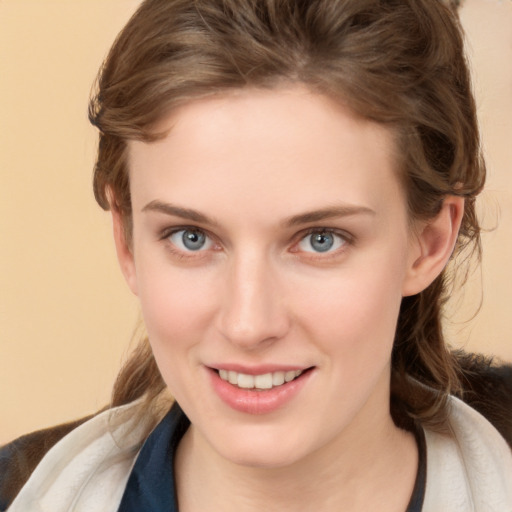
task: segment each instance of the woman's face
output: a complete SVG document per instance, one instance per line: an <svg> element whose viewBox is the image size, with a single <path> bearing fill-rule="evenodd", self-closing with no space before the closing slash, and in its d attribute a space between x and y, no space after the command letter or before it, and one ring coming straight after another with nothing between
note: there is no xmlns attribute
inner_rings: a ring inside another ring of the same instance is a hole
<svg viewBox="0 0 512 512"><path fill-rule="evenodd" d="M354 443L391 424L389 413L390 357L401 298L405 290L414 252L404 197L395 169L392 136L383 126L359 118L332 100L298 87L268 91L248 90L190 103L166 118L159 128L171 128L167 137L154 143L129 142L129 160L133 215L133 247L122 265L131 288L139 297L153 352L166 384L191 420L195 436L218 455L239 463L258 466L283 466L346 443Z"/></svg>

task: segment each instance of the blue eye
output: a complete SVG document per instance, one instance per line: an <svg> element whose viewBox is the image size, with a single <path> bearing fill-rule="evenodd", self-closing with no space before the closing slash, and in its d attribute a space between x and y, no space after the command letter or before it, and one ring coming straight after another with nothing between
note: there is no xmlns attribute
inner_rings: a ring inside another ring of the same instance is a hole
<svg viewBox="0 0 512 512"><path fill-rule="evenodd" d="M211 248L213 244L210 238L201 230L189 228L190 229L183 229L176 231L169 236L169 240L179 249L186 252L191 251L198 251Z"/></svg>
<svg viewBox="0 0 512 512"><path fill-rule="evenodd" d="M346 241L342 236L330 231L316 231L311 233L310 233L299 242L298 246L302 251L309 252L325 253L326 252L338 249L344 245Z"/></svg>

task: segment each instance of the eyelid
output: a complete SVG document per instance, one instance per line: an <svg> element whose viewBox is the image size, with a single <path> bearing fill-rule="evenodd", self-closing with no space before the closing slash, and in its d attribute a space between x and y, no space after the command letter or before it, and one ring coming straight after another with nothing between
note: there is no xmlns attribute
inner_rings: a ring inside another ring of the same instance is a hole
<svg viewBox="0 0 512 512"><path fill-rule="evenodd" d="M191 225L174 225L176 226L171 226L163 228L164 229L159 230L158 237L159 239L163 240L176 233L180 231L184 231L188 230L193 231L198 231L203 233L210 238L213 238L208 231L204 229L197 226Z"/></svg>
<svg viewBox="0 0 512 512"><path fill-rule="evenodd" d="M216 249L220 246L219 245L215 237L206 229L191 225L179 225L165 228L159 232L158 239L167 243L170 249L174 252L184 257L198 257L209 250ZM191 250L183 249L177 246L176 243L170 240L171 236L182 231L195 231L200 232L205 235L205 238L210 241L210 247L205 248L201 248L195 251Z"/></svg>
<svg viewBox="0 0 512 512"><path fill-rule="evenodd" d="M313 227L302 230L292 238L290 252L307 254L311 258L319 258L326 259L337 255L347 250L349 246L354 244L355 237L347 231L338 228L326 227ZM203 256L210 250L218 250L222 247L216 236L211 233L206 229L192 225L176 225L159 230L158 239L168 244L170 250L181 257L198 257ZM345 242L337 249L324 252L306 251L302 251L298 248L298 244L305 238L315 233L326 233L333 234L340 238ZM206 249L200 249L196 251L179 249L176 244L168 239L175 233L186 230L202 232L211 242L213 246Z"/></svg>
<svg viewBox="0 0 512 512"><path fill-rule="evenodd" d="M346 250L348 246L354 244L354 236L344 230L336 228L322 227L312 227L300 232L294 237L294 241L290 252L297 253L302 252L317 258L326 258L334 256ZM331 251L331 250L325 252L305 251L301 251L298 246L305 238L316 233L325 233L334 235L341 238L344 242L340 248Z"/></svg>

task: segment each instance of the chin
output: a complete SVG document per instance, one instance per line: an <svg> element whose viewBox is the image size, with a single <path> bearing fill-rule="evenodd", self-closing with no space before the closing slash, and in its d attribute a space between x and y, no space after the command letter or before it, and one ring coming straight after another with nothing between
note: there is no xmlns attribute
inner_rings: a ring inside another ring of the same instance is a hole
<svg viewBox="0 0 512 512"><path fill-rule="evenodd" d="M279 429L267 428L261 425L255 428L241 429L237 432L228 432L221 438L210 443L221 457L235 464L246 467L271 469L275 469L290 466L307 456L308 452L315 449L312 445L308 451L309 442L305 439L300 439L289 432L283 432Z"/></svg>
<svg viewBox="0 0 512 512"><path fill-rule="evenodd" d="M247 449L242 448L235 450L230 449L225 452L224 457L234 464L245 467L267 469L277 469L291 466L300 460L301 456L296 450L287 451L279 450L275 447L267 449L262 448L254 449L254 447L247 447Z"/></svg>

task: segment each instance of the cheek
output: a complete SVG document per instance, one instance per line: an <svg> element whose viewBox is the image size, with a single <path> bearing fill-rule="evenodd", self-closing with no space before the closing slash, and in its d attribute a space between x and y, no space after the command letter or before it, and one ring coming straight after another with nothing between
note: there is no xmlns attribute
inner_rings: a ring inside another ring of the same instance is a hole
<svg viewBox="0 0 512 512"><path fill-rule="evenodd" d="M196 389L191 370L197 365L197 355L201 341L211 327L214 307L208 283L203 279L197 279L192 275L175 271L160 272L154 266L144 277L141 283L139 296L144 320L149 339L156 362L164 381L172 394L185 405L192 389Z"/></svg>
<svg viewBox="0 0 512 512"><path fill-rule="evenodd" d="M342 361L344 366L349 366L349 372L356 372L373 360L379 365L389 360L394 339L401 300L401 291L402 271L397 265L393 269L392 260L378 264L366 265L359 268L345 269L332 279L319 281L318 285L314 287L296 287L302 300L297 295L296 307L299 312L296 317L302 319L302 327L308 332L308 336L322 345L323 350L332 354L336 363Z"/></svg>
<svg viewBox="0 0 512 512"><path fill-rule="evenodd" d="M164 263L160 265L154 262L150 265L140 265L138 276L139 296L144 319L149 336L156 353L165 350L178 350L181 345L193 345L199 341L199 333L208 328L215 308L215 295L212 291L212 277L200 271L192 271L176 268Z"/></svg>

